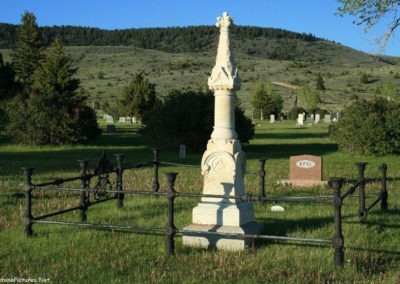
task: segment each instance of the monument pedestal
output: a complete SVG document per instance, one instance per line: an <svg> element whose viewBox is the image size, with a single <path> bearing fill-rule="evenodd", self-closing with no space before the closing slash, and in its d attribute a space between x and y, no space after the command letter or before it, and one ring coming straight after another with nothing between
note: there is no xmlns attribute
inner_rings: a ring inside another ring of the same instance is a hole
<svg viewBox="0 0 400 284"><path fill-rule="evenodd" d="M251 222L244 225L238 226L226 226L204 225L195 225L195 224L185 227L185 230L192 231L197 231L198 233L185 232L183 236L183 244L187 246L198 247L209 249L219 249L233 251L239 251L252 246L255 238L243 236L250 234L259 234L261 230L261 225L255 222ZM214 232L232 234L236 234L231 236L214 234L209 234L210 232ZM235 235L237 234L241 235L242 237Z"/></svg>
<svg viewBox="0 0 400 284"><path fill-rule="evenodd" d="M184 228L184 230L198 232L185 232L183 235L183 244L189 246L230 250L242 250L249 246L253 243L254 238L244 236L250 234L259 234L263 226L254 222L254 209L250 202L234 198L229 198L229 196L243 196L246 194L244 188L245 157L241 149L240 141L236 140L218 140L210 139L202 160L202 173L204 176L203 194L223 195L225 198L203 197L201 202L197 206L193 208L192 217L192 224ZM215 234L207 234L207 232L227 233L227 236Z"/></svg>

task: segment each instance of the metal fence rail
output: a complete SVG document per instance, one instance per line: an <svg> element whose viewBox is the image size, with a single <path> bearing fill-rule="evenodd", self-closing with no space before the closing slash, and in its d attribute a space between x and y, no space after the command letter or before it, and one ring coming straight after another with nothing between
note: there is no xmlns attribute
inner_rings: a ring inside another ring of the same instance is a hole
<svg viewBox="0 0 400 284"><path fill-rule="evenodd" d="M365 220L367 212L380 201L382 210L386 210L388 194L386 185L387 181L386 176L387 165L383 164L380 168L382 174L381 179L381 191L377 199L366 209L365 204L365 181L364 172L366 163L357 163L359 174L358 182L347 190L345 194L340 194L344 178L331 178L328 183L333 195L316 197L265 197L264 186L260 188L259 196L251 196L247 195L241 196L205 194L182 192L177 192L174 188L177 172L167 172L168 188L165 192L159 191L158 174L159 165L164 164L177 166L181 164L174 163L160 162L158 158L159 149L153 149L154 159L152 163L141 163L131 167L123 167L124 155L120 154L115 155L118 167L114 170L104 152L93 174L88 174L88 160L80 160L81 176L64 179L56 179L51 182L36 184L32 183L33 168L24 168L26 204L23 222L25 226L25 234L28 238L33 234L32 226L36 223L80 226L87 227L139 231L156 232L165 234L166 240L166 251L169 255L174 253L175 243L174 238L176 234L185 234L218 235L229 237L260 239L268 239L282 241L288 241L322 243L331 244L334 249L334 266L343 266L343 256L344 238L342 232L342 224L341 209L344 199L352 195L357 188L359 188L359 211L362 215L361 222ZM206 232L178 229L174 223L174 200L178 197L186 197L191 198L204 197L233 199L245 201L278 201L304 203L318 203L331 205L334 210L334 233L332 239L319 239L277 236L257 234L244 234L213 232ZM122 208L125 195L142 195L165 196L168 203L167 225L161 228L134 226L125 226L109 224L99 224L87 223L87 211L90 206L116 199L118 208ZM37 190L64 191L73 191L80 192L80 202L78 206L73 207L35 217L32 214L32 193ZM125 170L142 168L152 166L154 174L152 189L139 191L135 190L123 189L123 174ZM81 222L73 222L46 220L48 218L70 212L80 209L80 216ZM260 177L260 186L265 179L265 173L264 169L266 158L260 160L260 171L256 172ZM61 187L62 184L77 180L81 180L81 188ZM116 184L114 188L109 179L110 174L116 174ZM91 180L96 180L96 185L90 189ZM95 201L89 199L92 194Z"/></svg>

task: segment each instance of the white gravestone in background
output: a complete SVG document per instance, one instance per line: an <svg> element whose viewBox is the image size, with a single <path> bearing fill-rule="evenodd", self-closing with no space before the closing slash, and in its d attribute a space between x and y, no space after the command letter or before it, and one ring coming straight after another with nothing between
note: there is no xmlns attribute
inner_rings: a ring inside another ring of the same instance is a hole
<svg viewBox="0 0 400 284"><path fill-rule="evenodd" d="M319 123L320 119L320 114L316 114L315 117L315 123Z"/></svg>
<svg viewBox="0 0 400 284"><path fill-rule="evenodd" d="M302 126L304 122L304 114L298 114L297 123L297 124Z"/></svg>

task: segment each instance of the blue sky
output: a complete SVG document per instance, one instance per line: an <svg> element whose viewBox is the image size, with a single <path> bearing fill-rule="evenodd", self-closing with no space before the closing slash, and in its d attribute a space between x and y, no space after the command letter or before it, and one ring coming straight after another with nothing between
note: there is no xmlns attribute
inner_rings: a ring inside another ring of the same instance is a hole
<svg viewBox="0 0 400 284"><path fill-rule="evenodd" d="M382 22L379 26L367 33L364 32L364 27L353 24L354 18L348 16L344 17L336 16L338 4L336 0L0 0L0 22L18 24L24 11L32 12L36 15L39 26L68 25L95 27L107 29L118 29L131 28L212 25L216 23L216 17L227 11L234 19L236 25L244 25L279 28L291 31L309 33L366 52L400 56L399 40L395 35L389 42L385 50L381 51L373 39L385 32L386 24Z"/></svg>

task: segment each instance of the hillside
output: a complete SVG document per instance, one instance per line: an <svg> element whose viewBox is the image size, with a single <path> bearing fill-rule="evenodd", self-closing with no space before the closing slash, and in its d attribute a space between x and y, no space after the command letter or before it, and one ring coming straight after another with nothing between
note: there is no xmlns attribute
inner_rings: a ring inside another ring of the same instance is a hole
<svg viewBox="0 0 400 284"><path fill-rule="evenodd" d="M79 77L92 102L97 101L101 103L115 101L120 89L128 83L134 73L143 71L156 86L161 97L173 89L205 88L209 74L214 64L219 30L212 26L199 27L140 29L120 30L110 31L90 28L74 27L47 27L41 28L47 43L57 36L61 38L79 68ZM285 112L291 108L296 89L281 87L285 84L314 88L317 75L321 74L325 82L326 91L321 92L322 102L321 107L333 111L338 110L354 96L363 97L373 96L380 85L390 82L400 88L399 70L395 58L372 56L333 42L317 38L311 35L295 33L277 29L238 26L232 30L232 44L236 61L242 80L242 87L237 95L249 114L248 102L253 84L257 79L281 82L273 88L282 95L285 101ZM0 46L11 48L15 40L15 25L0 24ZM359 82L362 73L367 73L370 79L367 84ZM8 50L0 50L7 61L9 54Z"/></svg>

